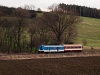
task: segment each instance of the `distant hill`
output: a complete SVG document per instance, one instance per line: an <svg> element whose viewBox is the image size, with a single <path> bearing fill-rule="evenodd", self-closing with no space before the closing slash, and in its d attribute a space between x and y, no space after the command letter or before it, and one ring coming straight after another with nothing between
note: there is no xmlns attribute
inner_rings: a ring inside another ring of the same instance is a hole
<svg viewBox="0 0 100 75"><path fill-rule="evenodd" d="M92 8L84 6L72 5L68 5L67 3L67 5L63 3L60 3L59 6L62 10L63 8L63 11L71 11L78 14L79 16L88 17L96 18L100 18L100 9ZM13 12L11 12L17 8L9 7L11 8L4 6L0 6L0 15L5 16L12 16L13 14ZM39 11L40 14L41 11L30 10L28 11L32 14L31 17L36 17L36 15Z"/></svg>
<svg viewBox="0 0 100 75"><path fill-rule="evenodd" d="M83 21L79 24L78 25L78 36L77 41L78 43L82 43L83 41L83 40L87 42L87 46L96 47L100 47L100 19L90 18L86 17L82 17L83 19Z"/></svg>

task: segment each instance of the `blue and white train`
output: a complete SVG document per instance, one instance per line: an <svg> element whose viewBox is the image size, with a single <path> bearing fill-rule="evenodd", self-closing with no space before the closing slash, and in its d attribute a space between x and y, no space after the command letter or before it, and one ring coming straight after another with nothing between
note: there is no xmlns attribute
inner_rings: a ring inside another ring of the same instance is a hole
<svg viewBox="0 0 100 75"><path fill-rule="evenodd" d="M45 52L43 53L56 52L81 52L83 49L83 45L79 44L67 44L63 45L40 45L39 48L38 53L42 53Z"/></svg>

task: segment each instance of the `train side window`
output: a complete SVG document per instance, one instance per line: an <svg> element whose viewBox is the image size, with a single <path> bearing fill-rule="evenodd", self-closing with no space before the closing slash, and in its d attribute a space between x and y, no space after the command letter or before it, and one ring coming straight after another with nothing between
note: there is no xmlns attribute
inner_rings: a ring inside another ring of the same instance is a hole
<svg viewBox="0 0 100 75"><path fill-rule="evenodd" d="M58 49L64 49L64 47L58 47Z"/></svg>
<svg viewBox="0 0 100 75"><path fill-rule="evenodd" d="M58 47L53 48L56 50L57 48Z"/></svg>
<svg viewBox="0 0 100 75"><path fill-rule="evenodd" d="M54 50L58 49L56 48L58 47L53 47Z"/></svg>
<svg viewBox="0 0 100 75"><path fill-rule="evenodd" d="M80 48L81 48L81 46L77 47Z"/></svg>
<svg viewBox="0 0 100 75"><path fill-rule="evenodd" d="M74 48L76 47L72 47L70 48Z"/></svg>
<svg viewBox="0 0 100 75"><path fill-rule="evenodd" d="M77 46L73 48L79 48Z"/></svg>
<svg viewBox="0 0 100 75"><path fill-rule="evenodd" d="M61 49L59 46L58 49Z"/></svg>
<svg viewBox="0 0 100 75"><path fill-rule="evenodd" d="M58 48L56 47L50 47L50 50L56 50Z"/></svg>
<svg viewBox="0 0 100 75"><path fill-rule="evenodd" d="M48 50L50 48L48 47L44 47L44 50Z"/></svg>
<svg viewBox="0 0 100 75"><path fill-rule="evenodd" d="M51 47L48 48L51 50Z"/></svg>
<svg viewBox="0 0 100 75"><path fill-rule="evenodd" d="M61 47L62 51L64 48L65 47Z"/></svg>
<svg viewBox="0 0 100 75"><path fill-rule="evenodd" d="M68 47L63 47L66 49Z"/></svg>
<svg viewBox="0 0 100 75"><path fill-rule="evenodd" d="M48 49L52 50L54 48L51 47Z"/></svg>
<svg viewBox="0 0 100 75"><path fill-rule="evenodd" d="M69 49L73 47L68 47Z"/></svg>
<svg viewBox="0 0 100 75"><path fill-rule="evenodd" d="M68 48L69 50L69 47L65 47Z"/></svg>

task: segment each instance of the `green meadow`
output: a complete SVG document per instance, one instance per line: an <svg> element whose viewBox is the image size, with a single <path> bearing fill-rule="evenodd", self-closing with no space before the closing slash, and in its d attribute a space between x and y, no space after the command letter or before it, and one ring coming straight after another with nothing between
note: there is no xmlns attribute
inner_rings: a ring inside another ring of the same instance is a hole
<svg viewBox="0 0 100 75"><path fill-rule="evenodd" d="M77 41L75 42L79 43L83 43L83 39L84 40L87 42L86 46L91 47L96 47L100 48L100 19L90 18L86 17L82 17L82 19L83 21L77 25L78 30L78 34Z"/></svg>

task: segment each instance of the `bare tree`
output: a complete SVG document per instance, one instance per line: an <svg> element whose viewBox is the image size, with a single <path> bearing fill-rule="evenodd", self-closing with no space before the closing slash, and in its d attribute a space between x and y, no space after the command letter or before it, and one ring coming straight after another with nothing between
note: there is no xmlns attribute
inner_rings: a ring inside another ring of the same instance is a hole
<svg viewBox="0 0 100 75"><path fill-rule="evenodd" d="M32 47L36 47L40 45L41 44L47 44L48 42L48 38L49 40L48 35L48 30L46 26L41 22L41 18L35 18L33 22L31 22L33 23L29 25L30 41L31 43L31 50L32 52Z"/></svg>
<svg viewBox="0 0 100 75"><path fill-rule="evenodd" d="M76 25L72 24L74 25L70 25L65 33L65 42L64 40L65 44L73 44L75 39L76 39L78 32L77 34L77 29Z"/></svg>
<svg viewBox="0 0 100 75"><path fill-rule="evenodd" d="M14 40L15 41L16 34L16 30L14 26L15 26L16 22L15 23L15 18L10 18L4 17L6 18L2 18L2 22L3 21L1 25L0 23L0 43L2 43L1 48L2 51L3 49L5 53L6 52L10 53L11 49L12 50L14 44L15 44ZM5 49L6 48L8 49Z"/></svg>
<svg viewBox="0 0 100 75"><path fill-rule="evenodd" d="M31 51L30 51L31 53L34 45L33 44L33 37L36 32L35 25L34 24L30 24L29 26L29 30L28 31L30 35L30 41Z"/></svg>
<svg viewBox="0 0 100 75"><path fill-rule="evenodd" d="M24 5L24 7L22 8L29 10L34 10L35 8L35 6L33 5Z"/></svg>
<svg viewBox="0 0 100 75"><path fill-rule="evenodd" d="M48 36L48 32L49 30L46 26L41 20L41 18L39 18L36 25L36 29L37 33L35 33L39 35L36 35L40 38L39 39L40 44L47 44L48 42L48 38L49 40Z"/></svg>
<svg viewBox="0 0 100 75"><path fill-rule="evenodd" d="M26 19L24 18L28 18L30 15L28 11L28 10L20 8L17 8L14 12L14 16L18 18L17 19L18 23L17 22L18 26L17 24L17 31L18 29L17 34L18 34L17 37L17 44L19 52L21 52L21 46L20 42L21 44L21 39L22 27L27 24L25 24Z"/></svg>
<svg viewBox="0 0 100 75"><path fill-rule="evenodd" d="M39 12L41 12L43 11L39 8L37 8L38 13Z"/></svg>
<svg viewBox="0 0 100 75"><path fill-rule="evenodd" d="M50 30L54 33L57 40L57 43L60 44L61 44L63 38L61 37L65 34L64 33L68 28L69 27L73 26L74 25L79 22L80 22L80 18L75 14L72 12L65 11L61 10L62 9L58 7L60 6L53 7L55 6L51 7L51 9L56 10L50 13L44 13L41 20L42 20L45 25L49 28L50 28Z"/></svg>

